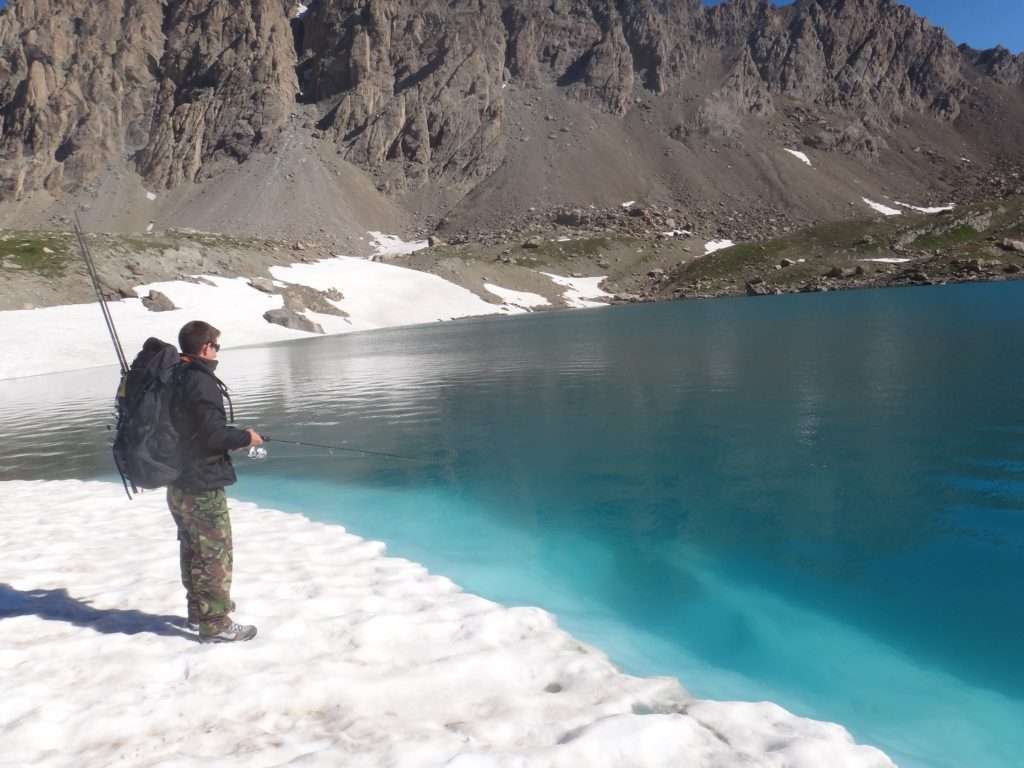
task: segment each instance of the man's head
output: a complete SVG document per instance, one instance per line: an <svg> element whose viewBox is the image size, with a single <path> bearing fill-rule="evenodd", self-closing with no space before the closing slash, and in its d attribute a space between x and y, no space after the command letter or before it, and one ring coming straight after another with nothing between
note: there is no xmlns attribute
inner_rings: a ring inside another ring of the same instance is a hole
<svg viewBox="0 0 1024 768"><path fill-rule="evenodd" d="M178 335L179 346L182 353L209 360L216 360L220 347L218 340L220 336L220 331L208 323L201 321L191 321L182 327Z"/></svg>

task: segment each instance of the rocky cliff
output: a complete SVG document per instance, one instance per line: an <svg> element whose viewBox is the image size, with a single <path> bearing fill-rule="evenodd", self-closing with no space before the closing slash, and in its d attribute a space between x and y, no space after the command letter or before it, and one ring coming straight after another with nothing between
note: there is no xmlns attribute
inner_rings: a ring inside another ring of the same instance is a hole
<svg viewBox="0 0 1024 768"><path fill-rule="evenodd" d="M954 129L975 104L1011 104L1011 112L986 117L999 121L1020 108L1024 61L1002 49L980 52L958 47L941 31L893 0L804 0L779 8L763 0L733 0L709 8L697 0L309 0L309 7L287 0L17 0L0 16L0 196L5 203L44 190L55 198L94 184L109 168L128 168L151 188L170 189L211 178L259 154L278 152L288 125L367 172L381 192L402 194L428 188L464 196L518 157L508 149L513 130L533 123L529 109L553 94L567 114L580 106L593 111L594 125L620 120L626 139L640 141L629 118L639 105L666 115L660 126L644 120L663 136L734 138L754 121L756 134L778 133L823 151L875 157L893 131ZM769 121L802 110L799 129Z"/></svg>
<svg viewBox="0 0 1024 768"><path fill-rule="evenodd" d="M127 159L150 184L163 187L196 180L222 159L244 160L256 149L272 142L292 107L296 90L291 30L281 0L258 0L241 4L223 0L29 0L9 4L0 19L0 191L6 198L43 188L55 195L94 180L107 163Z"/></svg>

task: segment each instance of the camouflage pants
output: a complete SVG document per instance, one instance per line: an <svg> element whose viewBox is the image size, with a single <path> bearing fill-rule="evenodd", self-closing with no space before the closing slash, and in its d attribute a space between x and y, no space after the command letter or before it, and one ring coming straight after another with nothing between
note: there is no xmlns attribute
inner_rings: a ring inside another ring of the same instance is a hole
<svg viewBox="0 0 1024 768"><path fill-rule="evenodd" d="M170 486L167 492L168 505L177 527L180 553L181 580L187 595L189 621L199 621L201 635L216 634L229 624L228 614L233 607L230 596L233 556L230 517L224 490L192 491Z"/></svg>

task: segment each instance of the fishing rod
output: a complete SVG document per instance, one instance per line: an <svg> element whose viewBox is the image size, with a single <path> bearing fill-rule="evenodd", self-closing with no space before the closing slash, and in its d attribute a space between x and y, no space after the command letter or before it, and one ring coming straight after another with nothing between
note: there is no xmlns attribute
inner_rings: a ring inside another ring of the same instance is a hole
<svg viewBox="0 0 1024 768"><path fill-rule="evenodd" d="M101 285L95 265L85 239L77 212L74 215L74 232L78 241L82 257L85 263L110 336L115 349L115 353L123 375L129 371L129 365L110 312L102 293Z"/></svg>
<svg viewBox="0 0 1024 768"><path fill-rule="evenodd" d="M266 435L261 435L264 442L269 443L276 443L338 451L349 452L367 455L383 457L409 461L420 462L426 461L423 459L384 452L372 451L347 447L314 443L302 441L280 439L270 437Z"/></svg>

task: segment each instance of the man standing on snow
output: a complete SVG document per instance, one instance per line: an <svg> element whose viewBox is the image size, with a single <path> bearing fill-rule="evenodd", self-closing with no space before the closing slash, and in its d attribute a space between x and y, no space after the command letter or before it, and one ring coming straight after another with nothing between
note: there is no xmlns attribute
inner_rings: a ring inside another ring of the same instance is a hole
<svg viewBox="0 0 1024 768"><path fill-rule="evenodd" d="M227 389L214 374L218 361L220 331L204 321L192 321L183 326L178 335L183 369L172 409L172 417L181 441L182 470L179 477L167 490L168 505L177 526L180 549L181 578L187 594L189 627L198 631L201 642L230 642L251 640L257 633L256 626L235 624L228 613L235 607L230 595L233 556L230 517L224 488L237 480L228 451L263 444L261 436L252 429L241 430L228 425L224 405Z"/></svg>

